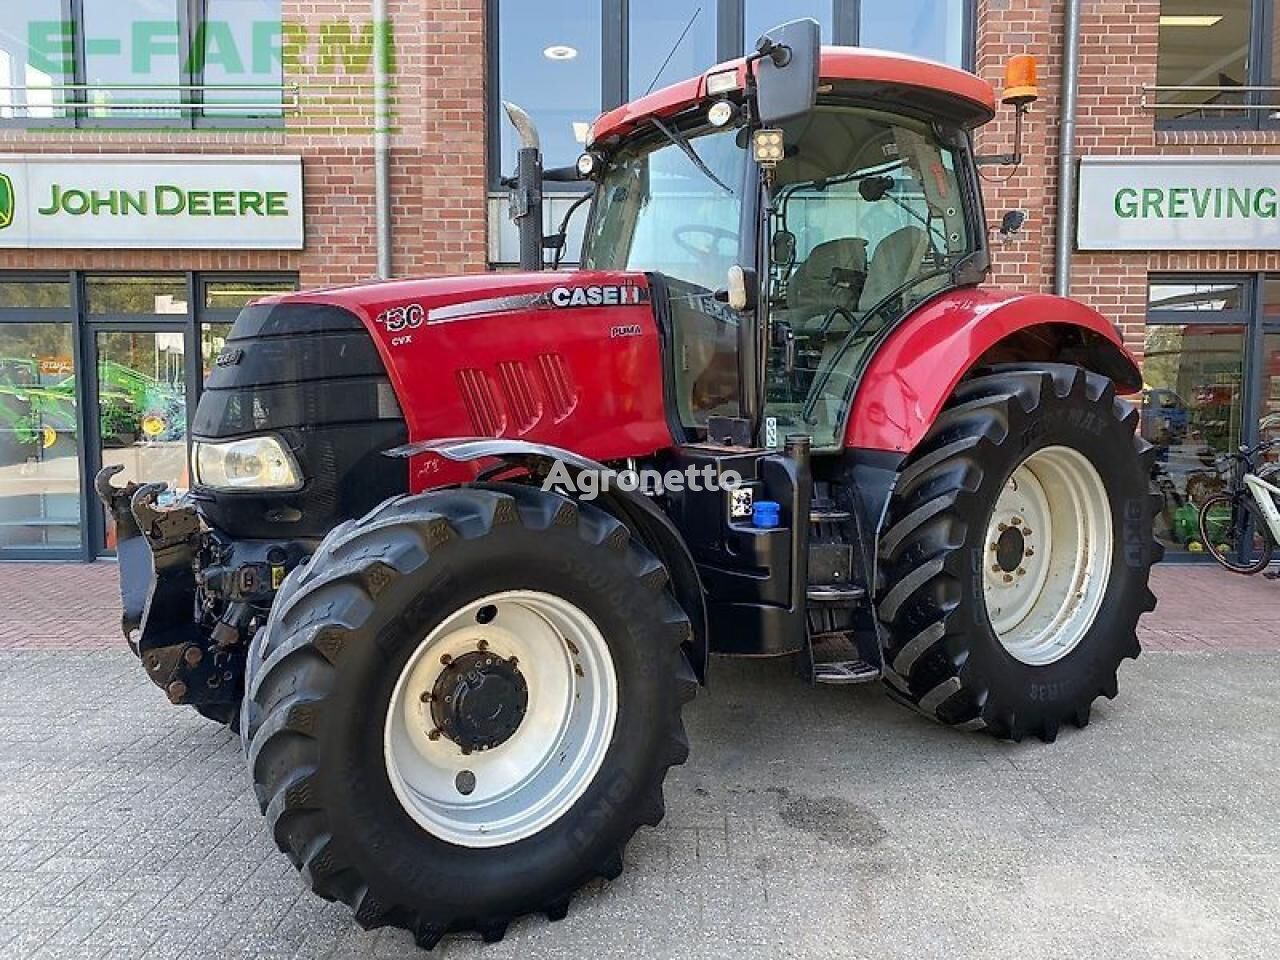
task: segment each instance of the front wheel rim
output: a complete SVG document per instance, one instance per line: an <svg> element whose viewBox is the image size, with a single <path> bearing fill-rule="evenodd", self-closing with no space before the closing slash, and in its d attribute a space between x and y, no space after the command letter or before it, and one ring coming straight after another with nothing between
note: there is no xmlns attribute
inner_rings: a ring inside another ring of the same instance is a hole
<svg viewBox="0 0 1280 960"><path fill-rule="evenodd" d="M1069 447L1053 446L1033 452L1010 474L993 509L984 545L983 595L990 624L1005 651L1022 663L1040 667L1059 661L1075 650L1093 626L1109 586L1114 544L1113 520L1107 488L1096 468L1083 454Z"/></svg>
<svg viewBox="0 0 1280 960"><path fill-rule="evenodd" d="M492 847L513 843L544 830L563 816L591 785L607 755L617 718L619 697L616 673L607 642L593 620L573 603L555 595L533 591L511 591L482 597L457 610L426 635L405 665L392 694L384 730L384 757L391 786L405 811L432 836L464 847ZM502 742L477 746L456 732L445 734L431 706L439 707L440 684L450 682L449 665L480 657L512 666L526 692L516 728L492 739Z"/></svg>

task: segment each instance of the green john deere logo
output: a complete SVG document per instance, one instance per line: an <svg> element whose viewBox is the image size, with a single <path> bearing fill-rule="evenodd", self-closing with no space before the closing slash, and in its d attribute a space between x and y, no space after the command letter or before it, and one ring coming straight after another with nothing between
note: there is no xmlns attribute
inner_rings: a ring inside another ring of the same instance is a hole
<svg viewBox="0 0 1280 960"><path fill-rule="evenodd" d="M0 173L0 231L10 226L13 220L15 204L14 192L12 182L8 175Z"/></svg>

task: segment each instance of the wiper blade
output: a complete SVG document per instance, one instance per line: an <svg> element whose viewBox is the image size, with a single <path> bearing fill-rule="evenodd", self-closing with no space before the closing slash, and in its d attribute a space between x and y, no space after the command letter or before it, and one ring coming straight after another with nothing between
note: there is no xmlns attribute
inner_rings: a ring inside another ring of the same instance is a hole
<svg viewBox="0 0 1280 960"><path fill-rule="evenodd" d="M735 195L735 191L725 184L702 160L689 142L680 134L665 124L656 117L649 118L654 126L673 144L679 148L696 168L715 184L731 195Z"/></svg>

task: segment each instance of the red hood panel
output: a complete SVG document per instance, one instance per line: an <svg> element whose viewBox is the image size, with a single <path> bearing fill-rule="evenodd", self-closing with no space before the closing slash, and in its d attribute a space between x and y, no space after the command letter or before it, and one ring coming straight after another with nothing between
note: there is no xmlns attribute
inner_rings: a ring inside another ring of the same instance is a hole
<svg viewBox="0 0 1280 960"><path fill-rule="evenodd" d="M470 436L506 437L556 445L599 461L646 455L673 444L664 414L662 362L647 278L637 273L575 271L531 273L483 274L449 278L388 281L293 294L263 302L305 302L338 305L359 315L377 343L407 421L411 441ZM443 464L433 457L414 458L412 487L417 490L456 478L443 476Z"/></svg>

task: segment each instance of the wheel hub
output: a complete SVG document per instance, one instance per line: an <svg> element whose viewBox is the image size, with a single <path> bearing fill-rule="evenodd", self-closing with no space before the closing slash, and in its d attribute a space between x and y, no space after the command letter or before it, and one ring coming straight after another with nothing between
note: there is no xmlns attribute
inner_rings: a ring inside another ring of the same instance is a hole
<svg viewBox="0 0 1280 960"><path fill-rule="evenodd" d="M1026 555L1026 539L1019 527L1009 526L999 535L994 544L996 563L1004 573L1012 573L1020 567Z"/></svg>
<svg viewBox="0 0 1280 960"><path fill-rule="evenodd" d="M504 659L489 652L477 650L452 659L438 677L431 693L431 715L437 730L467 753L491 749L505 742L516 732L524 718L528 707L528 685L518 666L516 658Z"/></svg>

